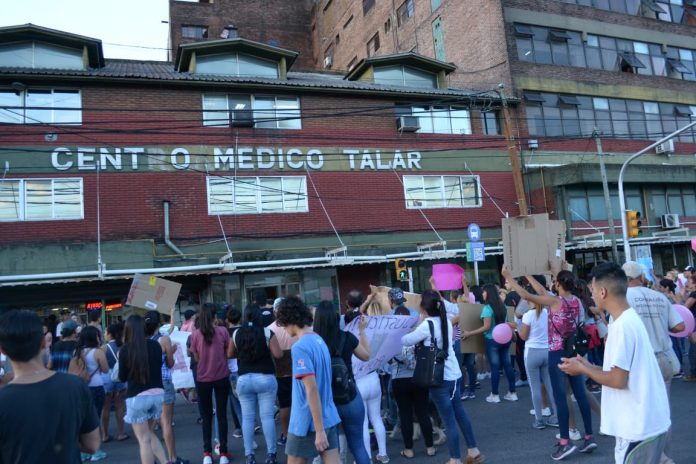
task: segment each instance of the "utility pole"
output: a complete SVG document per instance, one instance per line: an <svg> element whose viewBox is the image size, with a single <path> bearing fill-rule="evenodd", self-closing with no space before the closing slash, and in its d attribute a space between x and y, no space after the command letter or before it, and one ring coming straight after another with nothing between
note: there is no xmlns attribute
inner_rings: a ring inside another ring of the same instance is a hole
<svg viewBox="0 0 696 464"><path fill-rule="evenodd" d="M509 110L505 96L503 92L504 84L499 84L497 92L501 100L504 119L503 134L506 140L510 160L514 186L520 213L520 217L528 215L528 210L522 177L522 171L520 157L512 133L511 116L510 118Z"/></svg>
<svg viewBox="0 0 696 464"><path fill-rule="evenodd" d="M611 236L612 256L612 261L618 263L619 258L616 240L616 233L612 208L611 203L605 166L601 141L597 128L595 127L593 131L597 147L597 151L600 165L600 169L603 189L605 204L605 208L607 212L607 218Z"/></svg>

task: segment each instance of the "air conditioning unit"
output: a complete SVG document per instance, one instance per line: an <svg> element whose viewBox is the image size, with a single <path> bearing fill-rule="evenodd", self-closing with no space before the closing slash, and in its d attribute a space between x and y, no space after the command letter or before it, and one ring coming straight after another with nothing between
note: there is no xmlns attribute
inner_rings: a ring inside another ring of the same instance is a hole
<svg viewBox="0 0 696 464"><path fill-rule="evenodd" d="M401 132L415 132L420 130L419 118L415 116L401 116L397 118L397 129Z"/></svg>
<svg viewBox="0 0 696 464"><path fill-rule="evenodd" d="M323 61L324 68L329 68L331 67L333 62L332 57L333 56L326 56L324 59L324 63Z"/></svg>
<svg viewBox="0 0 696 464"><path fill-rule="evenodd" d="M678 214L665 214L661 216L661 224L663 229L674 229L680 227L680 219Z"/></svg>
<svg viewBox="0 0 696 464"><path fill-rule="evenodd" d="M240 110L232 110L233 117L232 124L233 127L254 127L255 124L253 112L254 111L250 110L238 109Z"/></svg>
<svg viewBox="0 0 696 464"><path fill-rule="evenodd" d="M675 148L674 145L674 141L671 139L667 141L660 144L655 147L656 151L656 154L664 154L666 155L674 153Z"/></svg>

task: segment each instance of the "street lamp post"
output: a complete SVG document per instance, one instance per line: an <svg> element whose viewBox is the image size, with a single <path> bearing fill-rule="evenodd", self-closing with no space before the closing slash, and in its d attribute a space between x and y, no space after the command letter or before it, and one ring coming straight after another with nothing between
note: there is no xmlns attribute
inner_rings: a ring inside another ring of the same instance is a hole
<svg viewBox="0 0 696 464"><path fill-rule="evenodd" d="M621 214L622 234L625 258L626 261L631 260L630 246L628 238L628 234L626 216L626 208L623 185L623 179L626 168L632 161L657 146L673 138L683 132L695 126L696 126L696 121L694 121L689 124L681 128L634 154L629 157L623 164L620 171L618 181L618 186Z"/></svg>

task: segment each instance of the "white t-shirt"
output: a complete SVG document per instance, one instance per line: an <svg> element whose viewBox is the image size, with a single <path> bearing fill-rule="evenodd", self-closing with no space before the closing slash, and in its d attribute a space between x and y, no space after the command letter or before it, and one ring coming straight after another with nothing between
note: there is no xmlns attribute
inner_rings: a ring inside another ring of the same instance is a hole
<svg viewBox="0 0 696 464"><path fill-rule="evenodd" d="M669 401L661 372L653 352L645 326L639 316L633 308L629 308L617 319L610 322L604 356L603 371L610 371L614 366L629 372L627 388L619 389L606 386L602 386L601 417L601 431L605 434L633 441L640 441L666 432L671 426Z"/></svg>
<svg viewBox="0 0 696 464"><path fill-rule="evenodd" d="M674 327L683 321L682 317L677 312L664 294L658 292L644 287L630 287L627 291L627 300L629 304L636 312L642 320L645 326L652 348L655 353L667 353L673 349L671 340L669 336L669 328Z"/></svg>
<svg viewBox="0 0 696 464"><path fill-rule="evenodd" d="M541 312L540 316L537 318L536 310L527 311L522 318L522 323L530 327L529 335L527 340L525 343L525 357L527 354L528 348L543 349L548 349L548 312L545 307Z"/></svg>
<svg viewBox="0 0 696 464"><path fill-rule="evenodd" d="M432 321L436 343L439 348L442 348L442 335L440 317L428 317L411 332L403 336L401 340L404 346L411 346L423 341L426 346L430 346L430 333L428 321ZM448 356L445 362L444 375L444 380L449 381L454 381L463 376L453 349L453 345L450 341L448 344ZM448 340L450 340L453 330L451 322L447 319Z"/></svg>

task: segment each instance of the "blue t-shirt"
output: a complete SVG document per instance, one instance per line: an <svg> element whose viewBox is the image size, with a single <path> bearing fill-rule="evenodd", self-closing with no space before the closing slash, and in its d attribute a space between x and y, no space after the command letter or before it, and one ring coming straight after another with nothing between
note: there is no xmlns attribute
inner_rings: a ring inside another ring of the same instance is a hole
<svg viewBox="0 0 696 464"><path fill-rule="evenodd" d="M484 333L485 338L492 340L493 338L493 330L496 325L494 311L490 305L485 305L483 309L480 317L482 320L487 317L491 318L491 325L489 330Z"/></svg>
<svg viewBox="0 0 696 464"><path fill-rule="evenodd" d="M322 406L323 421L325 430L340 423L338 412L334 404L331 387L332 375L331 360L327 345L319 335L312 333L304 334L292 347L291 351L293 366L292 405L289 426L289 433L301 437L307 436L309 432L315 432L312 416L304 384L302 379L307 376L314 375L317 384L320 402Z"/></svg>

